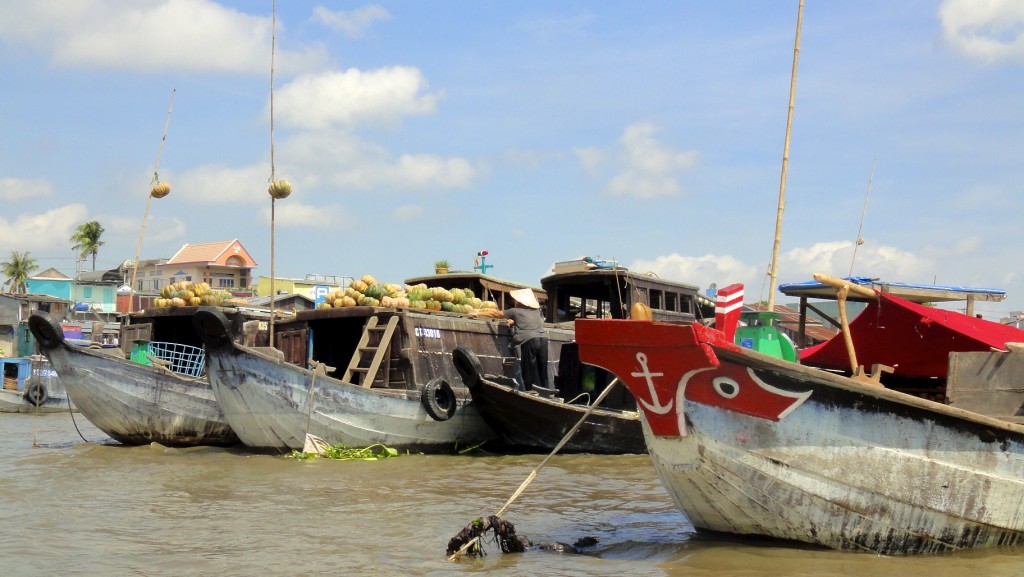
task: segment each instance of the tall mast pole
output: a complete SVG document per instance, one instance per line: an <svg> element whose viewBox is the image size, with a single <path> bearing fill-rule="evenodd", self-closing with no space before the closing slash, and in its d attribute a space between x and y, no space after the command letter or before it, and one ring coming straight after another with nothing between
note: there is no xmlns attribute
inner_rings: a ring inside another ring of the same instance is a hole
<svg viewBox="0 0 1024 577"><path fill-rule="evenodd" d="M773 313L778 273L778 258L781 241L781 234L785 203L785 191L788 167L791 128L794 108L796 83L803 9L805 0L800 0L799 4L793 60L789 101L781 175L776 226L774 241L769 273L770 279L768 302L768 311Z"/></svg>

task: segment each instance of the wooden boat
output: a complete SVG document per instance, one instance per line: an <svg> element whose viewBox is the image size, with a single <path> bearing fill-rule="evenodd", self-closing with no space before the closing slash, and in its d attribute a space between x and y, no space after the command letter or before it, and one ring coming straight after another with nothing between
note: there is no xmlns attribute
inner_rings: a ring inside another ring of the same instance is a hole
<svg viewBox="0 0 1024 577"><path fill-rule="evenodd" d="M518 382L508 377L484 373L479 360L468 348L459 346L452 352L453 360L462 380L472 395L473 405L502 441L505 450L525 452L551 452L585 415L593 399L589 393L581 393L577 398L564 399L551 392L535 390L524 391ZM636 410L598 408L593 409L579 428L560 450L565 453L624 454L646 452L639 416Z"/></svg>
<svg viewBox="0 0 1024 577"><path fill-rule="evenodd" d="M45 357L38 355L28 357L4 358L0 359L3 377L3 387L0 391L0 413L49 413L77 411L69 399L63 385Z"/></svg>
<svg viewBox="0 0 1024 577"><path fill-rule="evenodd" d="M1018 545L1024 542L1024 427L888 389L871 383L768 356L734 344L732 335L697 324L582 319L575 322L581 360L611 370L628 386L640 405L648 449L663 484L694 527L700 530L784 539L839 549L885 554L934 553L970 548Z"/></svg>
<svg viewBox="0 0 1024 577"><path fill-rule="evenodd" d="M488 372L515 378L519 371L508 327L499 321L470 318L462 314L388 307L357 306L298 312L294 318L279 324L274 349L250 347L240 344L228 334L223 317L216 309L200 308L195 317L196 328L206 345L210 382L227 419L244 444L256 448L285 450L303 448L306 435L316 436L333 445L364 446L381 443L394 448L430 452L445 452L494 439L495 435L471 405L467 389L459 383L450 352L462 344L480 352L483 365ZM551 335L553 350L571 340L572 330L555 330Z"/></svg>
<svg viewBox="0 0 1024 577"><path fill-rule="evenodd" d="M592 402L602 393L612 380L608 372L581 365L575 343L561 346L553 389L524 391L516 381L484 372L478 357L481 352L459 347L452 354L463 383L469 387L475 407L508 448L518 451L550 452L581 419ZM596 317L624 318L636 301L647 304L656 318L692 322L712 315L713 303L699 293L697 287L636 273L614 263L586 258L556 263L552 274L540 280L546 298L542 307L550 327L570 328L575 318ZM618 454L646 452L635 401L627 390L621 388L607 395L600 407L594 409L562 450L566 452Z"/></svg>
<svg viewBox="0 0 1024 577"><path fill-rule="evenodd" d="M192 306L174 309L153 309L132 316L122 328L122 343L137 343L129 357L123 350L75 345L65 340L60 323L44 312L34 313L29 320L30 328L42 351L65 386L72 402L92 424L118 442L128 445L156 443L178 447L206 445L227 446L238 444L238 438L227 423L203 371L205 356L191 323ZM234 312L235 331L241 331L242 316Z"/></svg>

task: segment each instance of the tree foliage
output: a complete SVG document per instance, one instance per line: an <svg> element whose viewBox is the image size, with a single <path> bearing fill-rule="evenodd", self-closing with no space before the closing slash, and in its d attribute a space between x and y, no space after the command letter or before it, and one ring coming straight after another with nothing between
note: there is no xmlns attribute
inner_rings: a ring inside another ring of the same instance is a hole
<svg viewBox="0 0 1024 577"><path fill-rule="evenodd" d="M105 243L100 239L105 230L98 221L89 221L77 227L76 232L71 236L70 241L74 243L73 248L78 251L79 255L83 259L91 255L92 261L92 270L95 271L96 259L99 248Z"/></svg>
<svg viewBox="0 0 1024 577"><path fill-rule="evenodd" d="M6 280L3 285L8 290L13 293L27 293L27 279L39 268L35 260L29 257L29 252L20 253L16 251L11 251L10 260L0 263Z"/></svg>

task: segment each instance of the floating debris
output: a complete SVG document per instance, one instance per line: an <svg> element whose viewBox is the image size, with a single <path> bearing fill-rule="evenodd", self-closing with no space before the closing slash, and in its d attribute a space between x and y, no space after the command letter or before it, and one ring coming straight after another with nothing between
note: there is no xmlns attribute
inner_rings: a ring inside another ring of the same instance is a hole
<svg viewBox="0 0 1024 577"><path fill-rule="evenodd" d="M446 554L451 558L456 558L461 555L480 557L486 555L482 545L483 539L489 531L493 533L494 540L498 545L502 553L521 553L527 550L531 544L527 537L516 535L514 524L495 515L485 518L478 518L471 522L449 541Z"/></svg>
<svg viewBox="0 0 1024 577"><path fill-rule="evenodd" d="M579 539L572 545L566 543L558 542L538 545L538 548L542 550L561 553L580 554L584 553L583 549L594 546L598 543L598 539L594 537L584 537Z"/></svg>
<svg viewBox="0 0 1024 577"><path fill-rule="evenodd" d="M380 460L398 456L399 452L382 444L377 444L362 448L349 448L342 444L319 447L317 451L307 452L294 449L288 457L303 460L313 459L318 457L337 460Z"/></svg>

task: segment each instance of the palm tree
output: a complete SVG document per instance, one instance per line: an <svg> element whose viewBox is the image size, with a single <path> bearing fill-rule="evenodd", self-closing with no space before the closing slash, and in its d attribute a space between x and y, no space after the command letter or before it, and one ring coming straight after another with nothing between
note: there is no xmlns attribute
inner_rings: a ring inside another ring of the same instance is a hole
<svg viewBox="0 0 1024 577"><path fill-rule="evenodd" d="M11 257L9 261L0 263L2 270L7 279L2 286L7 286L12 293L27 293L27 288L26 281L34 271L39 270L35 260L29 257L29 252L20 253L16 251L11 251Z"/></svg>
<svg viewBox="0 0 1024 577"><path fill-rule="evenodd" d="M91 255L92 259L92 270L95 271L96 258L99 248L105 243L99 239L105 230L98 221L91 221L78 226L75 233L71 236L70 240L76 244L72 247L79 251L80 258L84 258Z"/></svg>

